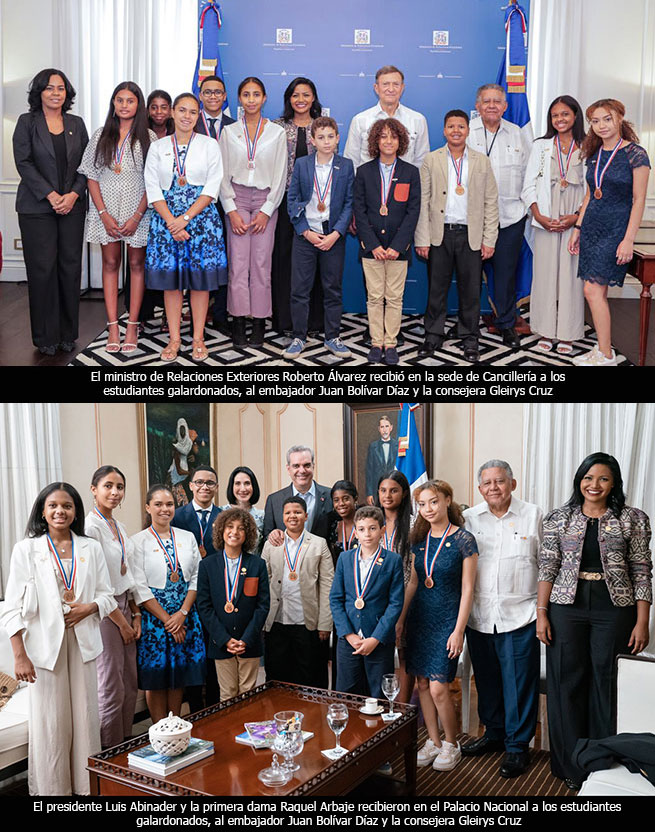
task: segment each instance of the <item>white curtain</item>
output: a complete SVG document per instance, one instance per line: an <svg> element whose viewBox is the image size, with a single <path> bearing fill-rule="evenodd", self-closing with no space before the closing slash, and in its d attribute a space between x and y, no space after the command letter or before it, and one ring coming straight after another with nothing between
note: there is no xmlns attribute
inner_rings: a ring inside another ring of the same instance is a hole
<svg viewBox="0 0 655 832"><path fill-rule="evenodd" d="M197 53L197 0L54 0L54 20L55 62L70 78L78 93L75 111L84 118L90 133L104 123L109 106L111 93L118 83L129 79L139 84L146 98L151 89L164 88L173 96L191 88Z"/></svg>
<svg viewBox="0 0 655 832"><path fill-rule="evenodd" d="M0 403L0 589L2 598L8 578L10 556L14 544L23 537L28 516L37 494L50 482L61 479L62 473L59 416L59 405L52 403Z"/></svg>
<svg viewBox="0 0 655 832"><path fill-rule="evenodd" d="M529 20L528 87L528 98L535 137L542 135L546 132L546 119L548 106L553 99L562 94L578 96L581 68L581 45L584 41L583 28L583 2L579 0L531 0Z"/></svg>
<svg viewBox="0 0 655 832"><path fill-rule="evenodd" d="M601 451L614 455L620 464L628 504L641 509L647 513L655 530L655 403L567 403L563 404L524 404L524 436L523 459L525 473L523 495L526 500L538 504L546 512L565 503L571 495L574 474L582 460L590 453ZM655 657L655 615L651 609L651 640L647 653Z"/></svg>

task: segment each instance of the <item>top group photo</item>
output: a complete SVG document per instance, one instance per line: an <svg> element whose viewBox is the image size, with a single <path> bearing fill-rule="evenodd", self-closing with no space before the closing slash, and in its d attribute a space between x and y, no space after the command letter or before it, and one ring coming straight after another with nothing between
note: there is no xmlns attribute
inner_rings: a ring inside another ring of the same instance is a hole
<svg viewBox="0 0 655 832"><path fill-rule="evenodd" d="M329 14L285 0L272 7L207 0L102 3L48 2L0 5L3 47L3 210L0 215L4 262L0 277L0 365L105 367L200 366L488 365L510 367L655 365L655 351L648 347L651 284L655 283L655 186L650 159L655 151L655 57L645 45L655 37L655 13L637 0L625 2L644 23L620 35L599 24L590 50L583 20L606 1L494 3L466 0L459 9L425 0L365 4L355 17L345 0L336 0ZM20 37L38 7L46 22L32 45ZM608 74L606 46L616 70Z"/></svg>

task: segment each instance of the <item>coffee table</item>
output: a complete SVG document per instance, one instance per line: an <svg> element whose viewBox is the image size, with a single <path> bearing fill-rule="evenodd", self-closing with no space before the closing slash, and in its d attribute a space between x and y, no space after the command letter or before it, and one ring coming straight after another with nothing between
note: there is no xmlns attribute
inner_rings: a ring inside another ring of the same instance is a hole
<svg viewBox="0 0 655 832"><path fill-rule="evenodd" d="M146 734L89 758L91 793L95 795L120 796L134 795L187 796L254 796L345 795L374 772L402 748L404 752L405 774L405 794L414 796L416 786L417 710L415 706L396 703L393 708L402 714L395 722L386 723L380 718L363 714L359 711L365 697L271 681L247 693L187 717L194 724L192 736L214 741L215 754L164 778L128 766L127 753L149 743ZM272 719L274 713L281 710L298 710L304 714L303 729L312 731L316 735L307 742L301 755L295 758L301 768L287 785L273 788L265 786L257 777L259 771L271 764L271 749L256 749L236 742L234 737L244 731L244 722ZM328 705L333 702L344 702L349 708L349 722L341 737L341 744L350 751L336 762L330 762L320 751L335 747L335 738L326 721Z"/></svg>

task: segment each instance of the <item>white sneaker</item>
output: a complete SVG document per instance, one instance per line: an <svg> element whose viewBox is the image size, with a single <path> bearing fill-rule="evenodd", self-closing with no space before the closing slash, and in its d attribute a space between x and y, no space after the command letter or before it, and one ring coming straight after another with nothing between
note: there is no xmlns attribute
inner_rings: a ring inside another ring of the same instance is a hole
<svg viewBox="0 0 655 832"><path fill-rule="evenodd" d="M580 366L584 366L588 365L590 361L594 358L598 352L598 348L596 344L593 349L583 354L572 359L572 364Z"/></svg>
<svg viewBox="0 0 655 832"><path fill-rule="evenodd" d="M596 346L591 352L574 359L573 363L579 366L617 366L616 355L613 349L610 358L606 357Z"/></svg>
<svg viewBox="0 0 655 832"><path fill-rule="evenodd" d="M444 741L438 755L434 760L432 765L433 769L441 771L448 771L454 769L461 760L462 756L459 743L454 744Z"/></svg>
<svg viewBox="0 0 655 832"><path fill-rule="evenodd" d="M417 752L417 766L425 766L430 764L437 757L441 750L441 747L436 746L431 739L428 739L422 748Z"/></svg>

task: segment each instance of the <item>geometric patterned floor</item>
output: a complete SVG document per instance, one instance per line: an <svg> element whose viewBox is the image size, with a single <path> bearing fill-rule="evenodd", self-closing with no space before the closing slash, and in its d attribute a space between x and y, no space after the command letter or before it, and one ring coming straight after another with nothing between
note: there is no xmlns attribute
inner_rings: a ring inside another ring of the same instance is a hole
<svg viewBox="0 0 655 832"><path fill-rule="evenodd" d="M210 367L253 365L260 366L280 366L299 365L324 367L366 365L368 349L362 342L368 328L366 315L347 313L342 316L341 337L353 353L351 359L340 359L326 351L321 340L309 340L303 352L295 362L288 362L280 356L290 340L273 331L268 321L264 347L234 347L228 337L221 334L208 325L205 331L205 342L210 354L206 362L196 363L191 359L191 334L189 322L182 322L182 348L175 364L167 366ZM503 345L500 335L492 334L482 324L479 342L480 364L490 366L517 367L544 366L571 366L573 358L591 349L596 342L592 328L585 326L585 338L575 342L571 356L562 356L553 351L547 355L534 349L540 337L531 334L521 336L521 349L514 351ZM129 354L106 352L107 332L103 332L72 361L70 366L129 368L164 366L159 356L168 341L168 333L161 333L161 318L147 322L137 350ZM443 347L431 357L419 359L416 353L423 341L422 316L404 316L401 324L406 343L398 349L401 366L417 365L429 367L468 364L460 348L461 342L455 339L445 341ZM617 364L631 367L631 362L624 356L617 353ZM121 339L124 339L127 313L120 319ZM449 316L446 327L447 332L457 320ZM529 320L529 315L523 314L524 319Z"/></svg>

